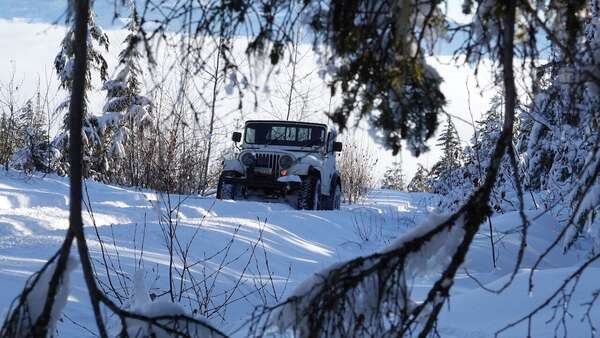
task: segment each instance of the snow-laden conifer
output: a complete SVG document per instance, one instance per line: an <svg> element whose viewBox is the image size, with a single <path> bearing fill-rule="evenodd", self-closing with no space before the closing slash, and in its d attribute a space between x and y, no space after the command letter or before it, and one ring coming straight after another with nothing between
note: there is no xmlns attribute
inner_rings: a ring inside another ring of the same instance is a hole
<svg viewBox="0 0 600 338"><path fill-rule="evenodd" d="M432 190L433 192L442 194L447 192L451 187L447 185L450 183L449 176L451 176L453 171L461 167L463 160L463 154L459 137L454 123L448 118L445 128L438 138L437 145L442 148L442 157L432 168L429 174L430 175Z"/></svg>
<svg viewBox="0 0 600 338"><path fill-rule="evenodd" d="M600 252L600 131L600 84L598 80L600 76L600 70L598 66L600 62L600 2L596 0L590 0L587 9L588 18L583 32L585 49L582 55L582 63L577 69L580 75L584 80L580 82L582 99L576 106L575 112L577 127L571 134L565 145L567 153L562 154L564 166L568 168L567 161L576 159L574 168L569 168L573 175L567 182L572 183L563 187L563 195L567 195L570 206L569 228L564 243L564 249L566 250L573 246L580 237L592 238L594 244L592 252Z"/></svg>
<svg viewBox="0 0 600 338"><path fill-rule="evenodd" d="M406 189L405 176L402 169L402 162L396 161L385 171L382 183L382 188L385 189L395 190L402 191Z"/></svg>
<svg viewBox="0 0 600 338"><path fill-rule="evenodd" d="M66 112L60 132L53 142L53 146L60 150L61 154L57 170L59 174L67 174L69 170L68 162L69 126L69 115L68 108L70 104L70 93L72 89L75 58L74 37L74 21L71 15L75 2L70 0L67 21L70 26L60 45L60 50L54 61L54 66L60 82L61 87L67 91L67 98L58 106L57 110ZM109 44L108 35L96 24L95 15L91 9L88 20L87 58L86 81L86 93L92 89L92 71L98 72L101 80L106 81L108 64L102 54L102 49L108 51ZM84 174L93 177L98 170L98 165L95 161L98 149L99 138L97 132L98 125L95 116L88 110L87 97L82 111L83 125L82 136L83 140L84 164Z"/></svg>
<svg viewBox="0 0 600 338"><path fill-rule="evenodd" d="M130 177L124 177L123 167L133 162L136 150L136 143L143 142L144 134L144 128L149 126L153 123L153 119L150 108L150 100L142 94L141 84L143 76L141 63L141 54L138 48L139 36L139 19L134 3L132 3L129 21L126 26L128 33L123 43L125 48L119 53L119 63L114 77L104 83L102 89L106 91L106 102L103 108L103 114L98 120L98 129L101 142L101 151L99 155L105 166L104 179L132 184Z"/></svg>
<svg viewBox="0 0 600 338"><path fill-rule="evenodd" d="M543 69L540 92L534 97L533 106L529 114L533 122L523 157L526 164L526 175L530 183L530 188L541 193L545 207L552 208L554 213L568 221L569 230L565 239L565 248L571 247L577 239L589 233L596 237L599 220L596 216L599 210L597 199L597 177L598 154L600 107L600 93L598 81L600 74L600 41L598 0L590 0L586 8L587 20L581 31L574 31L560 36L569 47L580 52L572 55L563 49L557 47L550 64ZM556 26L567 24L557 18Z"/></svg>
<svg viewBox="0 0 600 338"><path fill-rule="evenodd" d="M427 192L431 190L428 179L429 173L426 168L419 164L417 171L411 180L406 189L410 192Z"/></svg>
<svg viewBox="0 0 600 338"><path fill-rule="evenodd" d="M20 146L13 155L11 159L11 166L29 172L36 170L47 172L51 167L50 163L53 153L48 141L48 136L45 127L39 100L39 91L37 94L38 99L35 105L32 100L28 100L20 112L18 133L17 137L19 140Z"/></svg>
<svg viewBox="0 0 600 338"><path fill-rule="evenodd" d="M470 145L461 150L459 143L453 139L457 138L455 129L448 126L440 138L439 145L443 147L444 151L442 159L435 165L429 179L433 192L443 195L439 205L443 209L453 210L460 207L460 203L480 185L485 178L485 170L489 166L496 143L501 134L502 124L502 93L500 92L492 98L490 107L483 115L482 120L476 122L474 136L470 141ZM516 209L515 186L512 167L508 155L504 154L498 174L490 196L490 206L497 212L503 212Z"/></svg>

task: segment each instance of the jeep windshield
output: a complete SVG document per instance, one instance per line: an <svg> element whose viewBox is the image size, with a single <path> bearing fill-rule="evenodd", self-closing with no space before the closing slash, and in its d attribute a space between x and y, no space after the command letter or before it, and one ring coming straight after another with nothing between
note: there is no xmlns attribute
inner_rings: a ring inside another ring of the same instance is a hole
<svg viewBox="0 0 600 338"><path fill-rule="evenodd" d="M322 146L325 142L326 131L323 126L315 125L292 124L280 123L272 123L256 122L246 124L245 135L245 143L252 145L273 145L284 146L305 147Z"/></svg>

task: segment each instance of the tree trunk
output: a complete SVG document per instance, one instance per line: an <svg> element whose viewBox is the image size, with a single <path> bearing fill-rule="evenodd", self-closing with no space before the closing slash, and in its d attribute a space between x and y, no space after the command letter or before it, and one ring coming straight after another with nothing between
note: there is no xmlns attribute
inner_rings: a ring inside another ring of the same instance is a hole
<svg viewBox="0 0 600 338"><path fill-rule="evenodd" d="M81 210L82 210L82 168L83 164L82 149L82 122L85 103L86 71L87 63L87 47L88 25L90 6L89 0L77 0L75 8L75 50L74 77L70 103L70 150L70 221L69 232L77 238L77 245L84 275L100 336L105 337L107 336L101 315L93 272L84 234Z"/></svg>

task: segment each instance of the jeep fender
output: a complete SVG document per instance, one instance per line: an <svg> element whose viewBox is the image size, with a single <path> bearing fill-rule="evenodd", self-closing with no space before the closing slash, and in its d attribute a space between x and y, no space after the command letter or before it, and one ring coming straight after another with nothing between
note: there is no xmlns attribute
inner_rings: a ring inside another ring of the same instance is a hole
<svg viewBox="0 0 600 338"><path fill-rule="evenodd" d="M308 175L314 176L319 178L321 187L321 194L325 195L329 195L329 186L327 180L326 176L325 178L326 173L320 168L316 168L312 166L309 166Z"/></svg>
<svg viewBox="0 0 600 338"><path fill-rule="evenodd" d="M301 164L306 164L320 170L323 164L323 161L315 156L311 154L310 154L301 158Z"/></svg>
<svg viewBox="0 0 600 338"><path fill-rule="evenodd" d="M317 173L321 171L322 163L319 159L312 155L306 155L308 156L301 157L299 162L293 165L288 171L290 174L302 176L313 174Z"/></svg>
<svg viewBox="0 0 600 338"><path fill-rule="evenodd" d="M223 163L223 171L233 171L237 172L241 175L244 175L245 171L244 167L238 159L231 159L229 160L224 160Z"/></svg>
<svg viewBox="0 0 600 338"><path fill-rule="evenodd" d="M336 171L333 175L331 179L329 192L330 191L331 193L331 189L337 184L339 184L341 188L343 188L340 175L339 176L339 172Z"/></svg>
<svg viewBox="0 0 600 338"><path fill-rule="evenodd" d="M307 163L297 163L288 170L289 175L306 176L314 176L319 178L321 182L321 190L323 194L329 194L329 189L325 192L324 188L329 182L325 182L325 178L322 173L321 168L317 168Z"/></svg>
<svg viewBox="0 0 600 338"><path fill-rule="evenodd" d="M320 175L321 179L321 191L323 195L330 196L332 192L333 187L337 184L338 184L342 185L340 176L338 171L334 172L331 178L326 177L326 173L321 171Z"/></svg>
<svg viewBox="0 0 600 338"><path fill-rule="evenodd" d="M311 167L309 164L305 163L297 163L294 165L289 169L288 170L289 174L294 175L303 176L308 175L309 171L310 171Z"/></svg>

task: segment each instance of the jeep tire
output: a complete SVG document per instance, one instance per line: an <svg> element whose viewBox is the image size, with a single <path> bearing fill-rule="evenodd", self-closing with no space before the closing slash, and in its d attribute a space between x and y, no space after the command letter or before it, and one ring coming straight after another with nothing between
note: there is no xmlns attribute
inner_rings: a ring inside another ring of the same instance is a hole
<svg viewBox="0 0 600 338"><path fill-rule="evenodd" d="M319 210L321 203L321 186L320 179L314 176L308 176L302 180L300 190L298 194L297 209L300 210Z"/></svg>
<svg viewBox="0 0 600 338"><path fill-rule="evenodd" d="M218 181L216 197L221 200L235 200L237 187L235 183L225 183L225 177L235 177L236 175L231 172L223 172L220 176Z"/></svg>
<svg viewBox="0 0 600 338"><path fill-rule="evenodd" d="M338 182L334 182L334 183L331 187L329 196L323 196L322 201L323 199L322 208L324 210L339 210L341 205L342 193L341 186Z"/></svg>

